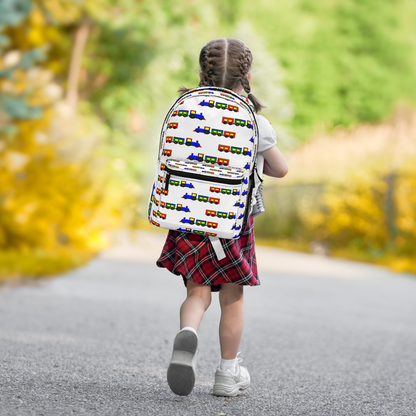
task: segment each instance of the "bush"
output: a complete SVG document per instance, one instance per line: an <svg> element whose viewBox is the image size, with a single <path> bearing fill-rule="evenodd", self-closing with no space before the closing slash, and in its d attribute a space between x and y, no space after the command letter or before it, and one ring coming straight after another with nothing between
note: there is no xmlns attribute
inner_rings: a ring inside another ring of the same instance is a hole
<svg viewBox="0 0 416 416"><path fill-rule="evenodd" d="M306 250L310 248L311 243L318 242L333 255L383 264L398 270L416 271L416 266L413 261L416 253L416 195L412 191L416 185L416 116L402 109L390 122L373 126L364 125L352 130L339 130L332 136L320 136L288 157L290 169L288 177L276 186L270 184L264 188L266 212L256 220L256 234L260 239L271 241L280 246Z"/></svg>

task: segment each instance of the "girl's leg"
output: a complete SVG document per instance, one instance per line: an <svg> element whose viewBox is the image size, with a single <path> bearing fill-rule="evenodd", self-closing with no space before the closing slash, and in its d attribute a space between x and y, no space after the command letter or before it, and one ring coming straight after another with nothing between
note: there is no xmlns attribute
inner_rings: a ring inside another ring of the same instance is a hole
<svg viewBox="0 0 416 416"><path fill-rule="evenodd" d="M211 287L204 285L195 283L191 281L187 281L187 298L183 303L180 310L180 329L187 327L191 327L197 330L205 312L211 304Z"/></svg>
<svg viewBox="0 0 416 416"><path fill-rule="evenodd" d="M180 310L180 327L181 331L176 335L173 345L172 357L167 372L167 380L170 387L173 392L178 395L188 395L194 387L196 374L195 373L196 362L198 353L198 338L196 333L205 311L209 307L211 300L211 287L187 281L187 298L183 303Z"/></svg>
<svg viewBox="0 0 416 416"><path fill-rule="evenodd" d="M238 351L242 335L244 322L243 301L243 286L231 283L221 285L219 294L219 298L221 309L221 317L219 329L221 356L223 360L232 360L236 358Z"/></svg>

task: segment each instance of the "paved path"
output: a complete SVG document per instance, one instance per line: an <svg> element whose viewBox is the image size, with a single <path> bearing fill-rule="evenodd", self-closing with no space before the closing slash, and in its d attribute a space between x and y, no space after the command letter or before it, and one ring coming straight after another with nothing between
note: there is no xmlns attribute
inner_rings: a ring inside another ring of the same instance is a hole
<svg viewBox="0 0 416 416"><path fill-rule="evenodd" d="M178 397L170 392L165 378L166 368L170 358L172 341L178 329L178 310L185 294L181 279L155 267L154 262L163 242L163 234L141 233L136 244L121 243L83 268L51 280L42 280L20 287L3 287L0 291L0 415L54 416L59 415L285 415L349 415L416 415L416 277L394 274L379 268L331 259L258 247L262 286L245 290L246 323L241 348L244 361L252 376L252 387L236 398L226 399L212 396L213 376L219 355L217 332L219 312L217 295L201 326L197 385L189 397Z"/></svg>

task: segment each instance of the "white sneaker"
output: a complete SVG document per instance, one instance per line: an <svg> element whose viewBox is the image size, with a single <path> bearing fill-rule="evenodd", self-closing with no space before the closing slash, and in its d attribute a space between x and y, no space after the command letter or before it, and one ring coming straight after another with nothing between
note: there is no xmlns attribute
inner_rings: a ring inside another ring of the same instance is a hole
<svg viewBox="0 0 416 416"><path fill-rule="evenodd" d="M176 336L174 341L172 357L167 372L167 381L172 392L178 395L189 395L193 389L195 382L195 371L198 349L198 338L196 334L189 330L181 330Z"/></svg>
<svg viewBox="0 0 416 416"><path fill-rule="evenodd" d="M217 368L215 375L215 381L213 389L213 394L217 396L236 396L239 392L239 390L247 389L250 385L250 376L247 369L237 364L237 370L236 374L232 374L230 370L228 369L224 371L219 368ZM238 357L238 364L243 360Z"/></svg>

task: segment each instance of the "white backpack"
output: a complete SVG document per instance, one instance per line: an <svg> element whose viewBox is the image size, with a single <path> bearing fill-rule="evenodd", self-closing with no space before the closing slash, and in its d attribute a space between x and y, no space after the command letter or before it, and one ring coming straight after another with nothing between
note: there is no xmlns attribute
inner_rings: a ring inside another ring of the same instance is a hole
<svg viewBox="0 0 416 416"><path fill-rule="evenodd" d="M157 170L150 197L148 212L148 218L151 224L163 228L210 236L218 258L224 257L218 238L237 239L244 230L250 210L255 201L253 191L255 179L255 165L258 143L258 129L253 109L248 99L228 89L213 87L202 87L191 90L179 97L168 112L161 131Z"/></svg>

